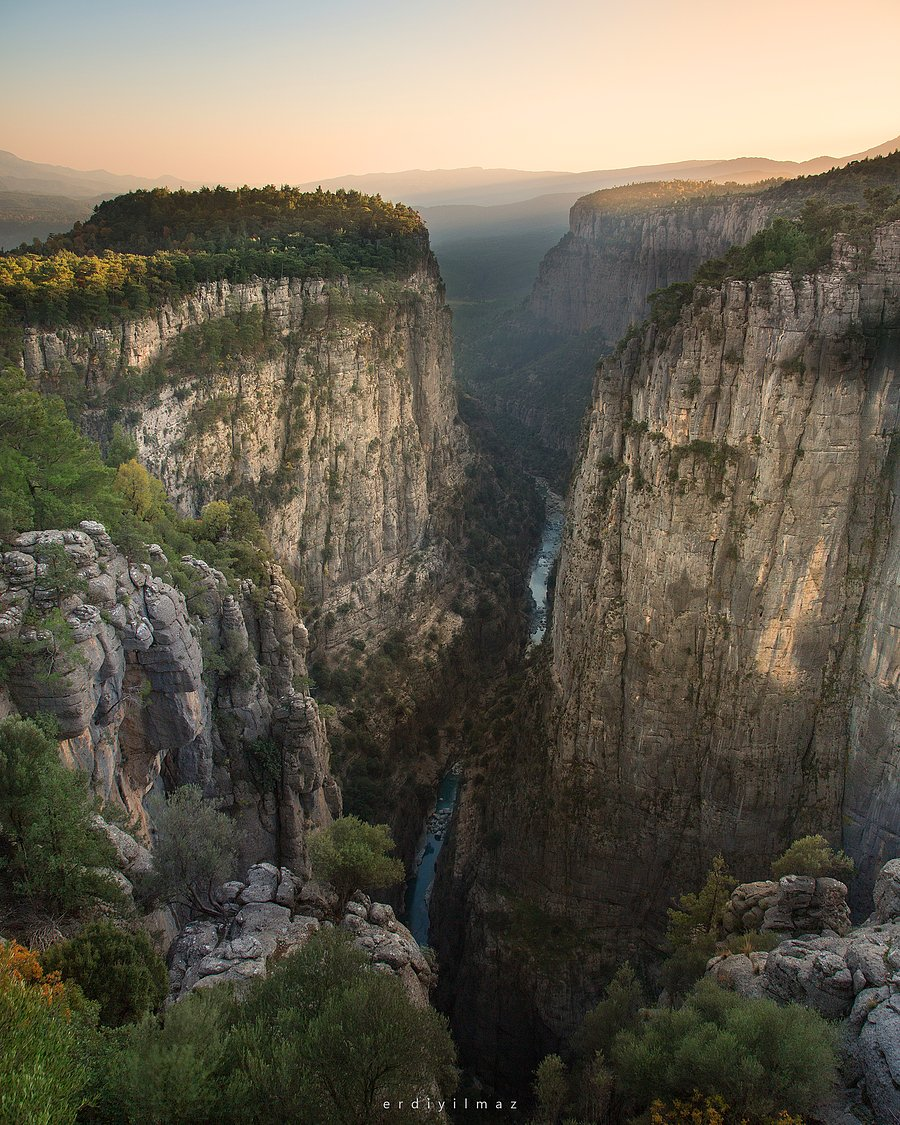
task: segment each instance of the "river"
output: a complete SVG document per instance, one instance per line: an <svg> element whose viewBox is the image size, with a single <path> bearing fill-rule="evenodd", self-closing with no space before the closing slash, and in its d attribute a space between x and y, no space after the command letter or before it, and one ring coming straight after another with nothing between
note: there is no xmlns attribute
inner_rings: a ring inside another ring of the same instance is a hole
<svg viewBox="0 0 900 1125"><path fill-rule="evenodd" d="M532 647L540 643L546 631L548 607L548 584L549 576L559 552L562 534L564 511L562 499L550 489L544 481L537 481L544 492L546 509L546 518L540 546L532 568L529 585L534 603L530 625L529 646Z"/></svg>
<svg viewBox="0 0 900 1125"><path fill-rule="evenodd" d="M442 848L459 792L461 773L459 766L455 764L444 776L441 781L434 810L426 823L424 837L417 853L415 875L408 881L405 902L405 910L402 920L420 945L429 945L429 906L437 858Z"/></svg>
<svg viewBox="0 0 900 1125"><path fill-rule="evenodd" d="M461 781L461 767L456 763L445 774L441 780L434 809L428 818L417 854L414 875L408 880L402 919L420 945L428 945L430 928L429 907L437 860L445 839L457 800ZM560 547L563 522L563 504L561 498L550 490L544 481L538 481L545 494L546 517L541 543L532 567L529 584L534 604L530 622L529 647L539 644L546 631L547 615L548 579Z"/></svg>

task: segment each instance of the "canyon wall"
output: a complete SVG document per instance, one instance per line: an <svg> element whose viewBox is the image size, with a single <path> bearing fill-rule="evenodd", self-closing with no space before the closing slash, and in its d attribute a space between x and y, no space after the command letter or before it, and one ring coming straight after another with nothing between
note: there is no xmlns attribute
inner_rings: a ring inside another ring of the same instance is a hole
<svg viewBox="0 0 900 1125"><path fill-rule="evenodd" d="M668 206L622 209L605 202L603 192L578 200L570 211L570 232L543 259L528 305L530 313L555 329L572 334L598 328L611 346L631 324L642 321L648 313L647 297L652 291L689 278L705 260L723 254L730 246L742 244L771 220L774 205L760 196L718 196L713 185L708 195L682 200Z"/></svg>
<svg viewBox="0 0 900 1125"><path fill-rule="evenodd" d="M465 465L463 428L458 424L451 373L450 318L434 259L429 256L414 272L396 282L377 278L369 284L292 279L203 284L191 295L144 318L105 328L26 332L23 362L27 373L50 389L67 379L81 384L88 401L81 420L85 429L102 439L117 417L137 439L139 460L160 478L183 514L197 515L203 503L241 492L252 497L280 562L303 587L307 599L335 617L329 644L367 629L382 631L401 619L410 590L426 596L446 579L448 515ZM222 353L222 326L233 340Z"/></svg>
<svg viewBox="0 0 900 1125"><path fill-rule="evenodd" d="M443 986L463 1047L501 1082L570 1035L617 960L651 961L663 942L666 906L677 892L695 887L719 850L740 878L757 877L793 838L821 831L848 848L860 867L854 893L865 901L879 865L900 852L900 811L895 798L900 749L900 591L897 580L900 527L900 222L878 229L871 251L859 251L838 235L833 265L799 280L784 272L697 291L672 329L649 326L600 367L566 516L549 651L541 653L489 767L490 786L468 785L436 898L446 934L440 956L458 974Z"/></svg>

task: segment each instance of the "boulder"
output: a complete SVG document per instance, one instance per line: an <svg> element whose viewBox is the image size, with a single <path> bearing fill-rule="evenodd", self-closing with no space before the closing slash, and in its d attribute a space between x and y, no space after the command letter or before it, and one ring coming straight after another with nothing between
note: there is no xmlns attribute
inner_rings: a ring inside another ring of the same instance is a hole
<svg viewBox="0 0 900 1125"><path fill-rule="evenodd" d="M875 919L880 922L887 922L900 918L900 859L894 859L885 864L877 877L873 895L875 908Z"/></svg>
<svg viewBox="0 0 900 1125"><path fill-rule="evenodd" d="M801 1003L818 1011L827 1018L834 1019L841 1018L849 1014L854 998L854 981L846 961L846 941L838 936L785 941L769 953L765 967L765 991L778 1001Z"/></svg>
<svg viewBox="0 0 900 1125"><path fill-rule="evenodd" d="M851 923L847 899L848 890L844 883L834 879L791 875L782 878L779 882L777 895L764 914L761 930L794 934L821 933L829 930L837 934L845 934L849 931Z"/></svg>
<svg viewBox="0 0 900 1125"><path fill-rule="evenodd" d="M279 869L270 863L260 863L250 867L247 877L247 884L238 896L238 901L243 904L258 903L274 903L281 877Z"/></svg>
<svg viewBox="0 0 900 1125"><path fill-rule="evenodd" d="M718 984L748 998L763 998L766 994L764 980L762 974L766 964L767 954L754 952L749 955L741 954L728 954L713 958L707 967L707 971Z"/></svg>
<svg viewBox="0 0 900 1125"><path fill-rule="evenodd" d="M866 1016L853 1049L855 1059L864 1076L867 1101L880 1125L900 1125L900 995L893 994L871 1007Z"/></svg>

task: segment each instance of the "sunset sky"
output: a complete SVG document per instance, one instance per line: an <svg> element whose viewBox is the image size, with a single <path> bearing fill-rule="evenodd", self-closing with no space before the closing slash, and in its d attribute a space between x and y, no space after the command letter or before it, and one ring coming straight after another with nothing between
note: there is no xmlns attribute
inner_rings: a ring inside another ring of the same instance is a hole
<svg viewBox="0 0 900 1125"><path fill-rule="evenodd" d="M300 182L350 173L475 165L573 171L684 159L754 155L798 159L862 151L900 134L900 68L896 64L900 11L898 0L753 0L540 0L273 0L255 4L221 0L1 0L0 146L30 160L150 176L170 174L194 181Z"/></svg>

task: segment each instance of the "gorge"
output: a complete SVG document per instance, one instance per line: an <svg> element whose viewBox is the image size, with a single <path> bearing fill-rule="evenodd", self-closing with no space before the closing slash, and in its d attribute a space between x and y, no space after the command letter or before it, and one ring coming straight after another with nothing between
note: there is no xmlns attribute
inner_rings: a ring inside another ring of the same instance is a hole
<svg viewBox="0 0 900 1125"><path fill-rule="evenodd" d="M723 855L746 901L777 903L795 884L757 882L796 838L823 835L856 863L848 901L858 923L875 895L880 925L894 926L890 861L899 857L900 490L900 161L897 154L820 176L756 187L665 182L596 193L573 206L571 233L545 259L529 300L486 351L470 336L469 369L506 351L504 380L454 386L450 312L427 234L414 211L357 193L260 189L136 193L100 206L91 220L30 253L0 257L4 379L0 719L32 718L51 729L61 757L152 856L166 797L194 783L234 824L235 869L215 884L220 917L167 920L176 995L261 974L332 922L350 932L381 974L407 978L414 1004L446 1012L469 1079L494 1092L528 1095L536 1065L556 1052L569 1064L584 1020L628 961L650 999L664 995L660 969L673 941L666 911ZM311 842L348 814L389 826L410 881L403 918L397 890L381 901L321 889ZM40 409L84 434L92 470L58 482L27 438ZM553 332L552 365L525 363L517 323ZM891 989L886 975L872 972L842 990L841 1020L866 988ZM831 949L851 979L869 930ZM579 384L592 348L600 359L580 431ZM811 913L782 906L784 940L804 934ZM900 1094L879 1071L879 1112L900 1113ZM744 991L783 1000L777 980ZM611 1100L592 1120L627 1120ZM864 1105L866 1060L852 1074ZM533 474L554 441L546 480Z"/></svg>

